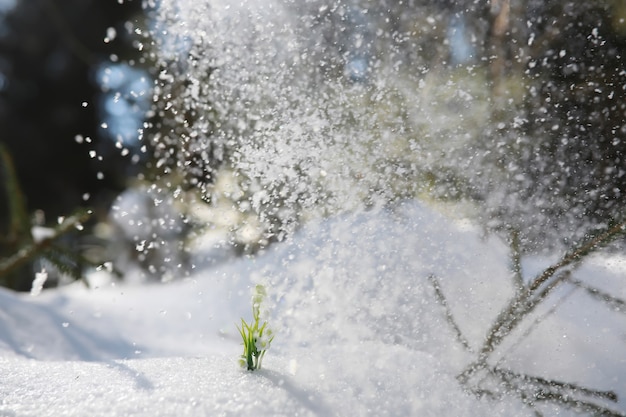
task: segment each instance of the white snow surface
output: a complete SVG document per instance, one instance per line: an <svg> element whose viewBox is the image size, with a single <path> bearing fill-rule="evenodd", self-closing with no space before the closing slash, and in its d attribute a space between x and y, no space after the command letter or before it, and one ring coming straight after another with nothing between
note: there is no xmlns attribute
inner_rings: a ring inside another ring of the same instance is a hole
<svg viewBox="0 0 626 417"><path fill-rule="evenodd" d="M258 256L235 259L212 269L199 266L193 277L161 285L127 285L103 281L91 290L78 284L43 292L37 297L0 290L0 416L431 416L532 416L534 412L509 394L495 400L480 399L463 390L455 376L473 359L456 340L440 304L435 301L427 275L436 274L457 322L473 349L478 349L490 324L513 292L506 246L494 238L485 238L480 230L412 201L395 207L341 216L306 226L289 241L277 244ZM529 322L494 357L501 365L521 372L616 392L622 401L610 406L626 412L626 362L624 354L625 320L623 313L615 312L580 291L564 290L550 298L537 317L558 306L523 336ZM242 350L235 325L242 316L249 321L251 287L256 283L265 283L272 301L270 323L277 334L260 371L248 372L238 367L237 360ZM594 257L575 272L576 278L597 285L616 296L626 297L623 281L626 257L607 255ZM534 259L524 265L532 274L554 259ZM576 415L546 407L543 415ZM195 255L199 265L211 254L201 251Z"/></svg>

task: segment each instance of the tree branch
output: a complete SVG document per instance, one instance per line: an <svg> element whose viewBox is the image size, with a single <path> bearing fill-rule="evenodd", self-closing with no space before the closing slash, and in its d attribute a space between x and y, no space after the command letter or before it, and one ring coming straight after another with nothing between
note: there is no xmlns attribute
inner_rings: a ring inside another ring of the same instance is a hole
<svg viewBox="0 0 626 417"><path fill-rule="evenodd" d="M432 285L435 292L435 296L438 302L444 307L446 319L454 331L457 339L462 346L469 352L473 353L473 350L470 345L468 340L464 336L460 328L456 322L453 315L445 296L441 290L438 280L434 274L430 274L428 278Z"/></svg>

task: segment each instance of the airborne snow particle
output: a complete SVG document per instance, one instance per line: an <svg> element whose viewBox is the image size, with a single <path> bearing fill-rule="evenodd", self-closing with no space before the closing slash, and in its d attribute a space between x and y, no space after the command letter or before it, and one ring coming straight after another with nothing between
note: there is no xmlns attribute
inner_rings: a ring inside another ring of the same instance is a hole
<svg viewBox="0 0 626 417"><path fill-rule="evenodd" d="M114 27L110 27L107 29L107 33L105 39L104 37L104 42L107 43L111 42L112 41L116 38L117 32L116 34L116 30Z"/></svg>

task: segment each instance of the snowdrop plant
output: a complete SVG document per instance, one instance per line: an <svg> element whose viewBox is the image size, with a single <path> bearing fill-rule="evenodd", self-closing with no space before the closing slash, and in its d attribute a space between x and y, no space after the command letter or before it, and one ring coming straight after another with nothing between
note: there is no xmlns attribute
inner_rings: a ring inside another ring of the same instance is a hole
<svg viewBox="0 0 626 417"><path fill-rule="evenodd" d="M239 360L240 367L253 371L261 368L262 359L269 348L274 336L272 331L262 316L266 316L265 311L261 309L267 295L264 285L255 285L254 293L252 299L253 320L249 325L242 317L241 325L238 329L243 340L244 351Z"/></svg>

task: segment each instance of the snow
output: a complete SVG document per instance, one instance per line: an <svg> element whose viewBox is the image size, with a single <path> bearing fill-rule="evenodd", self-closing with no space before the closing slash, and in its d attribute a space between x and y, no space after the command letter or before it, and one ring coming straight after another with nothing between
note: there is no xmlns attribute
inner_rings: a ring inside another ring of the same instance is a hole
<svg viewBox="0 0 626 417"><path fill-rule="evenodd" d="M0 290L0 416L211 416L220 415L295 416L529 416L535 414L510 394L495 400L480 399L463 389L456 377L472 359L472 354L463 349L446 320L443 307L435 301L427 276L436 275L457 323L473 349L478 349L490 325L513 292L506 247L499 240L483 236L481 230L422 204L407 202L397 206L344 215L309 224L291 238L254 257L237 258L213 268L199 268L191 277L161 285L122 284L107 280L104 270L93 274L91 290L79 284L42 292L38 297ZM527 324L496 352L498 362L518 371L618 393L621 401L614 407L626 412L626 361L623 357L626 318L581 291L567 288L551 297L535 316L544 318L531 327ZM236 326L241 317L251 319L251 287L263 282L273 303L269 320L277 334L259 372L249 372L237 367L241 348ZM619 254L596 255L576 271L575 278L600 287L616 296L624 296L623 277L626 259ZM554 259L531 258L523 265L528 271L540 270ZM573 415L557 408L544 407L543 415ZM198 263L210 255L203 248L195 253Z"/></svg>
<svg viewBox="0 0 626 417"><path fill-rule="evenodd" d="M340 22L324 21L287 1L185 1L163 0L159 6L150 49L162 70L154 87L155 111L164 111L176 125L168 140L158 134L148 140L163 152L155 167L191 179L186 185L213 202L211 208L188 207L198 222L236 231L238 243L280 240L257 254L228 259L212 243L233 240L226 236L208 236L194 248L192 275L176 276L175 267L158 277L165 283L147 285L130 270L123 284L110 278L111 265L90 275L91 289L78 284L42 291L44 275L37 275L32 294L16 294L0 289L0 416L404 416L569 416L577 413L555 403L540 403L545 392L522 386L537 406L522 403L522 394L480 373L470 387L458 377L477 357L493 324L516 292L510 250L503 242L460 216L466 208L433 206L413 200L430 189L429 174L468 164L453 157L440 167L439 159L467 146L468 138L482 136L491 118L483 78L468 75L469 83L426 70L404 75L401 49L372 62L362 47L366 33L354 33L339 42L318 43L326 29L344 31ZM589 401L626 414L625 307L595 298L582 288L567 283L556 289L495 346L487 365L523 375L557 381L571 395L569 384L617 394L618 402L592 395ZM146 259L155 239L175 240L181 219L167 209L183 190L150 183L151 200L138 187L120 198L113 210L125 239ZM251 315L250 291L257 283L266 286L270 303L269 323L276 335L259 371L247 372L237 365L242 349L236 325ZM625 299L626 257L617 251L592 255L571 276L616 298ZM522 259L523 278L527 282L561 257L556 253ZM120 65L100 68L112 90L123 87L125 76ZM148 95L144 78L123 92L131 102ZM498 207L515 195L499 188L489 195ZM440 24L434 16L422 16L418 22ZM176 186L176 178L161 177L159 181ZM206 174L215 175L215 184L204 184ZM169 258L166 246L154 256ZM491 396L477 397L478 389L488 390ZM381 51L392 41L382 36Z"/></svg>

